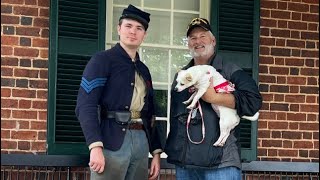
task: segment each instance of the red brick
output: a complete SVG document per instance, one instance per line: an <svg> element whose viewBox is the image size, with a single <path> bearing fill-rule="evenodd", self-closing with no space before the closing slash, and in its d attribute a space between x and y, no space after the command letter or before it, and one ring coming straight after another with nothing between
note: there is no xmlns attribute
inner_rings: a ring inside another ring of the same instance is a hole
<svg viewBox="0 0 320 180"><path fill-rule="evenodd" d="M25 90L17 89L13 89L12 92L12 96L15 97L20 97L31 98L35 98L36 94L36 90Z"/></svg>
<svg viewBox="0 0 320 180"><path fill-rule="evenodd" d="M17 108L18 106L18 100L10 99L2 99L1 97L1 108Z"/></svg>
<svg viewBox="0 0 320 180"><path fill-rule="evenodd" d="M319 150L310 150L309 153L309 157L315 158L319 159Z"/></svg>
<svg viewBox="0 0 320 180"><path fill-rule="evenodd" d="M282 11L275 10L271 10L271 18L282 19L288 19L289 21L291 14L290 12Z"/></svg>
<svg viewBox="0 0 320 180"><path fill-rule="evenodd" d="M302 22L297 22L289 21L288 24L288 28L290 29L303 30L307 30L308 28L307 24L308 25L309 24Z"/></svg>
<svg viewBox="0 0 320 180"><path fill-rule="evenodd" d="M308 30L311 31L317 31L319 25L315 23L308 23Z"/></svg>
<svg viewBox="0 0 320 180"><path fill-rule="evenodd" d="M304 113L293 112L291 113L287 113L287 119L291 121L296 121L300 122L302 121L306 121L306 114Z"/></svg>
<svg viewBox="0 0 320 180"><path fill-rule="evenodd" d="M319 40L319 32L301 32L301 38L303 39L318 40ZM315 56L313 57L317 57L319 56ZM320 54L315 54L318 55Z"/></svg>
<svg viewBox="0 0 320 180"><path fill-rule="evenodd" d="M18 144L18 149L21 150L30 150L30 142L26 141L19 141Z"/></svg>
<svg viewBox="0 0 320 180"><path fill-rule="evenodd" d="M310 11L311 13L315 13L319 14L319 2L318 5L310 5Z"/></svg>
<svg viewBox="0 0 320 180"><path fill-rule="evenodd" d="M299 123L294 122L290 122L289 125L289 129L292 130L298 130L299 128ZM299 120L295 118L291 118L293 119L297 121ZM290 120L289 118L288 120Z"/></svg>
<svg viewBox="0 0 320 180"><path fill-rule="evenodd" d="M19 17L15 16L1 14L1 22L2 26L4 24L19 24Z"/></svg>
<svg viewBox="0 0 320 180"><path fill-rule="evenodd" d="M292 157L297 157L298 155L298 150L290 150L286 149L284 150L280 149L278 150L278 154L279 156Z"/></svg>
<svg viewBox="0 0 320 180"><path fill-rule="evenodd" d="M44 28L49 27L49 19L47 18L35 18L34 21L34 27L46 27Z"/></svg>
<svg viewBox="0 0 320 180"><path fill-rule="evenodd" d="M13 68L3 67L1 67L1 75L2 77L7 76L12 76L13 74Z"/></svg>
<svg viewBox="0 0 320 180"><path fill-rule="evenodd" d="M36 131L23 131L19 130L21 131L12 131L11 133L11 137L12 139L27 140L36 140L36 135L37 135Z"/></svg>
<svg viewBox="0 0 320 180"><path fill-rule="evenodd" d="M278 156L278 150L276 149L268 149L268 154L266 155L271 156Z"/></svg>
<svg viewBox="0 0 320 180"><path fill-rule="evenodd" d="M289 107L289 111L295 112L299 112L300 110L300 105L298 104L290 104Z"/></svg>
<svg viewBox="0 0 320 180"><path fill-rule="evenodd" d="M5 46L1 46L1 53L2 57L4 55L12 55L13 53L13 48L11 47Z"/></svg>
<svg viewBox="0 0 320 180"><path fill-rule="evenodd" d="M40 28L28 27L17 27L16 29L16 33L17 35L28 36L32 36L39 37L40 35L40 30L41 30Z"/></svg>
<svg viewBox="0 0 320 180"><path fill-rule="evenodd" d="M7 139L10 138L10 130L6 130L3 128L1 128L1 137L2 141L3 139Z"/></svg>
<svg viewBox="0 0 320 180"><path fill-rule="evenodd" d="M1 57L1 65L4 66L18 66L18 58L6 57ZM1 53L3 53L2 50Z"/></svg>
<svg viewBox="0 0 320 180"><path fill-rule="evenodd" d="M260 2L260 6L263 10L263 8L270 9L276 9L277 8L277 4L276 1L262 1Z"/></svg>
<svg viewBox="0 0 320 180"><path fill-rule="evenodd" d="M28 121L18 121L18 129L30 129L30 122Z"/></svg>
<svg viewBox="0 0 320 180"><path fill-rule="evenodd" d="M45 7L49 7L50 3L50 1L48 0L38 0L38 5L41 6Z"/></svg>
<svg viewBox="0 0 320 180"><path fill-rule="evenodd" d="M32 142L31 145L31 150L41 151L45 151L46 149L46 142Z"/></svg>
<svg viewBox="0 0 320 180"><path fill-rule="evenodd" d="M40 58L48 58L48 50L47 49L45 50L40 50Z"/></svg>
<svg viewBox="0 0 320 180"><path fill-rule="evenodd" d="M259 80L260 84L261 82L266 83L275 83L276 81L275 77L274 76L266 75L260 75Z"/></svg>
<svg viewBox="0 0 320 180"><path fill-rule="evenodd" d="M288 3L288 10L299 12L308 12L309 10L309 6L307 4L295 3Z"/></svg>
<svg viewBox="0 0 320 180"><path fill-rule="evenodd" d="M16 149L17 147L17 143L18 142L14 141L1 140L1 149Z"/></svg>
<svg viewBox="0 0 320 180"><path fill-rule="evenodd" d="M304 64L304 59L300 58L286 58L285 61L285 65L288 66L303 66Z"/></svg>
<svg viewBox="0 0 320 180"><path fill-rule="evenodd" d="M312 76L319 76L319 69L309 68L302 68L301 71L301 75Z"/></svg>
<svg viewBox="0 0 320 180"><path fill-rule="evenodd" d="M16 128L16 121L12 120L1 120L1 130L4 129L12 129Z"/></svg>
<svg viewBox="0 0 320 180"><path fill-rule="evenodd" d="M260 45L275 45L275 39L273 38L265 38L261 37L260 40Z"/></svg>
<svg viewBox="0 0 320 180"><path fill-rule="evenodd" d="M272 130L277 129L288 129L288 123L286 122L275 122L273 121L271 122L272 121L268 122L268 128L270 129L274 129Z"/></svg>
<svg viewBox="0 0 320 180"><path fill-rule="evenodd" d="M284 131L282 133L282 138L285 139L302 139L302 133L300 132Z"/></svg>
<svg viewBox="0 0 320 180"><path fill-rule="evenodd" d="M292 148L293 144L292 141L284 140L283 143L283 148Z"/></svg>
<svg viewBox="0 0 320 180"><path fill-rule="evenodd" d="M306 85L306 81L307 81L305 77L288 77L287 79L287 83L290 84L302 85Z"/></svg>
<svg viewBox="0 0 320 180"><path fill-rule="evenodd" d="M10 97L11 95L11 89L9 89L1 87L1 97Z"/></svg>
<svg viewBox="0 0 320 180"><path fill-rule="evenodd" d="M317 115L313 114L307 114L307 121L317 121L318 120Z"/></svg>
<svg viewBox="0 0 320 180"><path fill-rule="evenodd" d="M287 118L287 113L283 112L276 112L276 119L279 120L286 120Z"/></svg>
<svg viewBox="0 0 320 180"><path fill-rule="evenodd" d="M49 9L40 8L40 17L49 17Z"/></svg>
<svg viewBox="0 0 320 180"><path fill-rule="evenodd" d="M45 89L47 89L48 85L48 84L47 80L30 80L29 84L30 82L30 88Z"/></svg>
<svg viewBox="0 0 320 180"><path fill-rule="evenodd" d="M47 120L47 112L45 111L40 111L38 112L39 116L38 114L38 120Z"/></svg>
<svg viewBox="0 0 320 180"><path fill-rule="evenodd" d="M47 135L46 131L42 132L38 132L38 140L47 140Z"/></svg>
<svg viewBox="0 0 320 180"><path fill-rule="evenodd" d="M277 27L277 21L272 19L264 19L262 17L260 23L261 21L261 27L269 27L269 28L273 27Z"/></svg>
<svg viewBox="0 0 320 180"><path fill-rule="evenodd" d="M14 55L17 56L32 57L38 57L39 53L39 50L38 49L28 48L15 48L14 51Z"/></svg>
<svg viewBox="0 0 320 180"><path fill-rule="evenodd" d="M284 101L284 95L282 94L275 94L274 96L274 100L279 102Z"/></svg>
<svg viewBox="0 0 320 180"><path fill-rule="evenodd" d="M15 69L14 74L14 76L19 77L25 77L34 78L38 78L39 76L39 72L38 70L22 69Z"/></svg>
<svg viewBox="0 0 320 180"><path fill-rule="evenodd" d="M319 105L312 105L302 104L301 107L301 111L304 112L319 112Z"/></svg>
<svg viewBox="0 0 320 180"><path fill-rule="evenodd" d="M307 96L306 99L306 103L316 103L316 97L314 96Z"/></svg>
<svg viewBox="0 0 320 180"><path fill-rule="evenodd" d="M13 110L12 113L13 118L29 119L37 119L37 112L35 111L27 110L29 111L21 110Z"/></svg>
<svg viewBox="0 0 320 180"><path fill-rule="evenodd" d="M16 4L23 4L24 2L25 1L17 0L1 0L1 5L3 3Z"/></svg>
<svg viewBox="0 0 320 180"><path fill-rule="evenodd" d="M25 4L28 5L37 5L37 0L25 0Z"/></svg>
<svg viewBox="0 0 320 180"><path fill-rule="evenodd" d="M19 109L30 109L31 107L31 100L19 100Z"/></svg>
<svg viewBox="0 0 320 180"><path fill-rule="evenodd" d="M33 41L32 46L35 47L48 47L49 43L48 39L33 39Z"/></svg>
<svg viewBox="0 0 320 180"><path fill-rule="evenodd" d="M282 141L280 140L262 140L262 146L265 147L282 147Z"/></svg>
<svg viewBox="0 0 320 180"><path fill-rule="evenodd" d="M278 22L278 28L288 28L288 21L284 21L280 20Z"/></svg>
<svg viewBox="0 0 320 180"><path fill-rule="evenodd" d="M47 122L43 121L32 121L31 124L31 129L34 130L46 130L47 126Z"/></svg>
<svg viewBox="0 0 320 180"><path fill-rule="evenodd" d="M37 95L35 96L39 99L47 99L47 90L37 90Z"/></svg>
<svg viewBox="0 0 320 180"><path fill-rule="evenodd" d="M280 131L271 131L271 138L274 139L281 139L282 138L281 133Z"/></svg>
<svg viewBox="0 0 320 180"><path fill-rule="evenodd" d="M4 45L18 45L19 43L19 38L14 36L8 36L2 35L1 38L1 44Z"/></svg>
<svg viewBox="0 0 320 180"><path fill-rule="evenodd" d="M271 35L274 37L280 37L289 38L290 36L290 31L288 30L274 29L271 30Z"/></svg>
<svg viewBox="0 0 320 180"><path fill-rule="evenodd" d="M299 129L302 130L319 130L319 123L313 123L309 122L307 123L301 123Z"/></svg>
<svg viewBox="0 0 320 180"><path fill-rule="evenodd" d="M271 137L270 132L270 130L259 130L258 133L258 137L261 138L270 138Z"/></svg>
<svg viewBox="0 0 320 180"><path fill-rule="evenodd" d="M292 12L292 13L291 17L292 15L291 19L294 20L301 20L302 18L302 13Z"/></svg>
<svg viewBox="0 0 320 180"><path fill-rule="evenodd" d="M45 109L46 111L47 107L47 101L33 101L32 106L33 109Z"/></svg>
<svg viewBox="0 0 320 180"><path fill-rule="evenodd" d="M319 22L319 14L313 14L305 13L307 14L302 14L302 19L303 21L314 22Z"/></svg>
<svg viewBox="0 0 320 180"><path fill-rule="evenodd" d="M1 118L3 121L3 118L10 118L11 116L11 110L1 109Z"/></svg>
<svg viewBox="0 0 320 180"><path fill-rule="evenodd" d="M313 143L309 141L294 141L293 144L293 148L297 148L308 149L313 148Z"/></svg>
<svg viewBox="0 0 320 180"><path fill-rule="evenodd" d="M15 15L19 15L34 16L38 16L38 8L27 7L15 6L13 10L13 12Z"/></svg>
<svg viewBox="0 0 320 180"><path fill-rule="evenodd" d="M289 73L289 68L285 67L270 67L269 69L271 74L286 75L290 74Z"/></svg>
<svg viewBox="0 0 320 180"><path fill-rule="evenodd" d="M310 132L305 132L301 133L303 134L303 139L312 139L312 133Z"/></svg>
<svg viewBox="0 0 320 180"><path fill-rule="evenodd" d="M286 95L285 98L285 102L302 103L304 103L306 98L305 95Z"/></svg>
<svg viewBox="0 0 320 180"><path fill-rule="evenodd" d="M48 79L48 70L40 70L40 78L43 79Z"/></svg>
<svg viewBox="0 0 320 180"><path fill-rule="evenodd" d="M269 94L264 94L262 99L264 100L262 101L273 101L273 95ZM260 77L259 80L260 82Z"/></svg>

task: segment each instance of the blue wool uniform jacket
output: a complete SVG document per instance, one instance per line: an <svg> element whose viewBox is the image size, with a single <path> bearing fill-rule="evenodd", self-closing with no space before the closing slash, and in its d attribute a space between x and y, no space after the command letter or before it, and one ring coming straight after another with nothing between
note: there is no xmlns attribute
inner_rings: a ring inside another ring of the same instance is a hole
<svg viewBox="0 0 320 180"><path fill-rule="evenodd" d="M141 116L149 144L149 148L150 152L156 149L161 149L159 137L151 126L152 117L154 114L153 91L151 76L148 69L140 60L138 54L135 62L134 63L119 43L112 48L108 50L96 53L90 60L86 66L83 75L77 98L76 113L77 117L80 122L87 144L89 145L94 142L100 141L103 142L104 148L114 151L120 149L124 139L125 134L127 130L127 126L117 124L114 119L108 119L105 117L98 118L98 105L110 111L129 111L133 94L135 79L135 71L140 73L145 82L147 90L144 107L141 111Z"/></svg>

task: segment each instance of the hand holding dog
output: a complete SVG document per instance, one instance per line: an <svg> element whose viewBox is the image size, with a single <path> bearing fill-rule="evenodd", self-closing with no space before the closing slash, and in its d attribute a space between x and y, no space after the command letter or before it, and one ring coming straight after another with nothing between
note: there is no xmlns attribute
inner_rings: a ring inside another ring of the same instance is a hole
<svg viewBox="0 0 320 180"><path fill-rule="evenodd" d="M235 100L233 95L231 94L221 93L217 93L215 90L213 85L213 81L212 76L209 81L210 81L210 85L207 90L201 98L205 101L212 104L216 104L222 106L228 107L234 109L235 107Z"/></svg>

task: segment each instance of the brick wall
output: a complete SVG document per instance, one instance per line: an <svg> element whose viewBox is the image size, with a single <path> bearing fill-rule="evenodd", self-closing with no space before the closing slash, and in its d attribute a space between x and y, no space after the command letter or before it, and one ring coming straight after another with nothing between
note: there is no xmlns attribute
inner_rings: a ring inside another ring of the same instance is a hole
<svg viewBox="0 0 320 180"><path fill-rule="evenodd" d="M261 0L261 24L259 80L264 102L259 121L258 140L258 160L295 161L318 161L319 149L319 72L319 38L319 0L287 0L279 1ZM1 153L9 153L41 153L45 152L47 110L46 106L47 92L48 31L49 0L1 0L1 7L1 66Z"/></svg>
<svg viewBox="0 0 320 180"><path fill-rule="evenodd" d="M293 0L279 1L261 0L261 17L260 24L261 28L260 37L260 51L259 74L260 89L263 95L264 102L260 119L258 125L258 155L260 160L293 161L318 161L319 155L319 36L319 0Z"/></svg>
<svg viewBox="0 0 320 180"><path fill-rule="evenodd" d="M1 152L5 153L9 152L14 153L42 153L46 151L46 139L47 109L48 49L49 21L49 0L2 0L1 3Z"/></svg>

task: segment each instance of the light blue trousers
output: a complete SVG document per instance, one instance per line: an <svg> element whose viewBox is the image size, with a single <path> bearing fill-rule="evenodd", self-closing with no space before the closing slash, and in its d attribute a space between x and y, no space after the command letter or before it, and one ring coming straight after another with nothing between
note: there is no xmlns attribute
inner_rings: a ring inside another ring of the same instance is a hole
<svg viewBox="0 0 320 180"><path fill-rule="evenodd" d="M100 174L91 170L91 175L90 179L93 180L148 180L148 156L149 150L148 141L145 132L142 130L127 130L123 143L121 147L118 151L112 151L105 149L103 151L105 157L106 163L104 172Z"/></svg>
<svg viewBox="0 0 320 180"><path fill-rule="evenodd" d="M241 180L241 170L235 167L228 167L216 169L197 169L189 168L191 169L183 168L176 166L176 179L179 180Z"/></svg>

